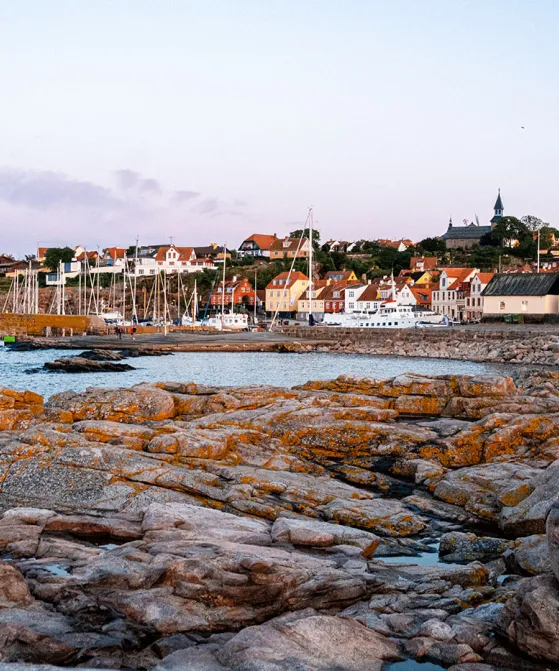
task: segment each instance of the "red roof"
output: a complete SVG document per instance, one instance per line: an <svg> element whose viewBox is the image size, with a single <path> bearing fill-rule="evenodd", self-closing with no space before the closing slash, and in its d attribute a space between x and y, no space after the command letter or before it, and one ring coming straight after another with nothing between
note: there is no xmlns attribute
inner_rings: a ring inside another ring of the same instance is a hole
<svg viewBox="0 0 559 671"><path fill-rule="evenodd" d="M297 280L306 281L310 280L308 277L299 271L294 271L290 274L287 272L283 272L278 275L270 281L266 287L266 289L273 289L288 288L292 286ZM289 276L290 278L289 283L285 282Z"/></svg>
<svg viewBox="0 0 559 671"><path fill-rule="evenodd" d="M495 274L496 273L489 272L483 273L481 272L476 274L479 279L480 279L481 283L485 285L489 283Z"/></svg>
<svg viewBox="0 0 559 671"><path fill-rule="evenodd" d="M172 248L178 253L181 260L189 260L194 252L194 247L178 247L174 245L167 245L165 246L161 246L159 247L155 256L155 260L161 261L165 260L167 251Z"/></svg>
<svg viewBox="0 0 559 671"><path fill-rule="evenodd" d="M277 236L275 234L271 235L265 234L253 234L247 238L246 238L244 242L252 241L257 245L260 250L269 250L274 242L277 240Z"/></svg>
<svg viewBox="0 0 559 671"><path fill-rule="evenodd" d="M379 300L379 289L378 285L374 284L369 284L364 291L356 300L360 302L364 301L367 302L375 301Z"/></svg>
<svg viewBox="0 0 559 671"><path fill-rule="evenodd" d="M103 250L104 253L109 256L114 260L125 257L126 253L126 248L110 247Z"/></svg>
<svg viewBox="0 0 559 671"><path fill-rule="evenodd" d="M299 251L303 251L304 245L308 243L308 238L299 239L301 238L286 238L284 239L277 239L271 244L270 249L274 251L285 251L283 252L296 251L299 247ZM284 243L290 243L288 244L284 246Z"/></svg>
<svg viewBox="0 0 559 671"><path fill-rule="evenodd" d="M90 251L83 252L76 256L76 260L80 261L85 260L86 257L91 260L92 259L96 259L98 256L98 252L94 250Z"/></svg>
<svg viewBox="0 0 559 671"><path fill-rule="evenodd" d="M432 289L421 286L409 286L410 290L416 300L418 305L423 306L430 306L432 301Z"/></svg>

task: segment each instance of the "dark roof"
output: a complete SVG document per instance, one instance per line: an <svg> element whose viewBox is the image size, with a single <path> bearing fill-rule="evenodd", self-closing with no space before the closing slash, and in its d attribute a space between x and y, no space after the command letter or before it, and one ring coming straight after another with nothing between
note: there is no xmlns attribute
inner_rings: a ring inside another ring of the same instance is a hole
<svg viewBox="0 0 559 671"><path fill-rule="evenodd" d="M496 274L482 292L482 296L532 296L559 295L559 273L531 273L519 274Z"/></svg>
<svg viewBox="0 0 559 671"><path fill-rule="evenodd" d="M500 190L499 190L497 199L495 203L494 210L500 210L502 211L504 209L501 197Z"/></svg>
<svg viewBox="0 0 559 671"><path fill-rule="evenodd" d="M490 222L493 223L497 223L501 221L502 220L502 216L500 215L495 215L491 218Z"/></svg>
<svg viewBox="0 0 559 671"><path fill-rule="evenodd" d="M444 239L479 239L484 235L491 232L491 226L479 226L472 225L459 227L454 226L450 227L442 237Z"/></svg>

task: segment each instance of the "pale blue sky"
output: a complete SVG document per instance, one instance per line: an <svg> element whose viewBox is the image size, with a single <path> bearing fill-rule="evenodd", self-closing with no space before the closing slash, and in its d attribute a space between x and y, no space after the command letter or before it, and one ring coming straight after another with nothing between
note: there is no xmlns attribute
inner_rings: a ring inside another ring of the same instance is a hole
<svg viewBox="0 0 559 671"><path fill-rule="evenodd" d="M235 247L250 232L287 233L312 204L324 238L424 237L445 231L449 213L456 223L479 216L483 224L490 218L497 187L501 187L506 214L535 214L559 226L558 182L559 114L559 1L549 0L0 0L0 250L23 252L40 240L48 243L127 244L138 234L144 242L166 241L170 235L183 244L226 240Z"/></svg>

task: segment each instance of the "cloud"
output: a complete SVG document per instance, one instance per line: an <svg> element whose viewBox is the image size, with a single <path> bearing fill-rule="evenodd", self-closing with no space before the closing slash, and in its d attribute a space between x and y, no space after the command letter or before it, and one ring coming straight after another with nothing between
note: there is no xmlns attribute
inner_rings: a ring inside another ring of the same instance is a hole
<svg viewBox="0 0 559 671"><path fill-rule="evenodd" d="M8 169L1 169L0 174L0 200L15 206L24 206L34 209L43 210L63 206L67 207L106 208L119 206L119 200L107 188L87 182L75 180L55 172L43 171L27 171Z"/></svg>
<svg viewBox="0 0 559 671"><path fill-rule="evenodd" d="M178 190L173 193L171 199L172 203L179 206L201 195L199 192L186 190Z"/></svg>
<svg viewBox="0 0 559 671"><path fill-rule="evenodd" d="M143 177L138 172L128 169L123 169L121 170L115 171L115 176L117 185L121 191L129 191L134 190L142 195L159 196L162 194L162 187L156 179Z"/></svg>
<svg viewBox="0 0 559 671"><path fill-rule="evenodd" d="M219 202L217 198L208 198L201 202L196 208L196 212L200 214L210 214L215 212L219 207Z"/></svg>
<svg viewBox="0 0 559 671"><path fill-rule="evenodd" d="M2 251L13 251L18 254L33 252L38 241L46 245L84 245L91 249L97 246L119 245L128 246L138 235L145 244L153 244L172 236L181 244L202 245L213 239L220 239L226 231L242 238L248 214L243 210L239 199L223 199L188 189L167 190L158 179L145 176L131 169L122 169L112 173L112 187L74 178L57 172L16 169L7 167L0 170L0 220L3 224Z"/></svg>

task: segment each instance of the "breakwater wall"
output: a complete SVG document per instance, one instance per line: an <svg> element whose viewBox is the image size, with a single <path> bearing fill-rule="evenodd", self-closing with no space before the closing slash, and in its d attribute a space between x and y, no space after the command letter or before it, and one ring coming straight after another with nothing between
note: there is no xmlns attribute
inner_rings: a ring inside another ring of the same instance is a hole
<svg viewBox="0 0 559 671"><path fill-rule="evenodd" d="M105 327L103 320L94 316L62 315L0 313L0 335L61 336L102 333Z"/></svg>
<svg viewBox="0 0 559 671"><path fill-rule="evenodd" d="M436 358L526 364L559 365L559 337L555 328L544 329L520 327L503 328L465 327L430 329L358 329L327 327L284 327L284 334L302 340L322 341L319 350L337 352Z"/></svg>

